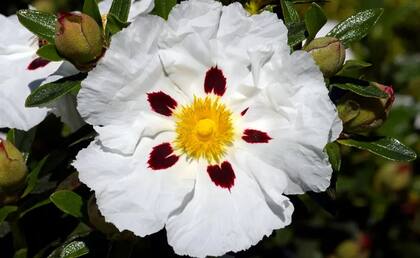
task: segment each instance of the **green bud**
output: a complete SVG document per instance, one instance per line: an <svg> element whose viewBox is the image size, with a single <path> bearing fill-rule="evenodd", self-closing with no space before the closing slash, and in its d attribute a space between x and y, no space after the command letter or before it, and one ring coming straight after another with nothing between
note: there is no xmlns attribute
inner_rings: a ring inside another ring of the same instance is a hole
<svg viewBox="0 0 420 258"><path fill-rule="evenodd" d="M12 192L20 189L24 185L27 173L27 168L24 159L22 155L16 147L11 143L9 141L0 139L0 189L5 192Z"/></svg>
<svg viewBox="0 0 420 258"><path fill-rule="evenodd" d="M343 44L337 39L332 37L323 37L315 39L308 44L304 49L306 51L310 53L326 79L336 74L342 68L345 58L345 48Z"/></svg>
<svg viewBox="0 0 420 258"><path fill-rule="evenodd" d="M55 41L56 47L60 55L72 62L76 67L83 71L88 70L93 67L95 62L103 55L104 43L103 33L101 29L94 19L87 15L81 14L64 13L59 16L56 25L56 34Z"/></svg>
<svg viewBox="0 0 420 258"><path fill-rule="evenodd" d="M337 104L337 108L340 119L343 120L344 132L349 133L362 134L366 134L382 125L385 121L388 115L394 99L394 93L392 87L382 85L376 83L372 84L388 94L388 98L381 99L364 97L348 91L344 96L340 98Z"/></svg>

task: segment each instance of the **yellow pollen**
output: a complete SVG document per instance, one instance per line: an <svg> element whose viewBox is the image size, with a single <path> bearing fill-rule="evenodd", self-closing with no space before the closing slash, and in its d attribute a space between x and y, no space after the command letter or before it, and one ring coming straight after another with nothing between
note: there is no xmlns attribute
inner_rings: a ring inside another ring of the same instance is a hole
<svg viewBox="0 0 420 258"><path fill-rule="evenodd" d="M195 98L192 104L180 107L174 113L176 121L176 131L177 135L174 146L176 150L184 153L189 157L197 160L201 158L206 159L210 164L215 163L219 163L225 154L227 147L232 144L234 136L234 130L232 120L232 113L227 109L225 105L220 102L218 97L208 97L204 98Z"/></svg>
<svg viewBox="0 0 420 258"><path fill-rule="evenodd" d="M198 122L196 126L197 135L203 140L208 140L212 135L215 125L215 124L213 121L213 120L207 118L199 121Z"/></svg>

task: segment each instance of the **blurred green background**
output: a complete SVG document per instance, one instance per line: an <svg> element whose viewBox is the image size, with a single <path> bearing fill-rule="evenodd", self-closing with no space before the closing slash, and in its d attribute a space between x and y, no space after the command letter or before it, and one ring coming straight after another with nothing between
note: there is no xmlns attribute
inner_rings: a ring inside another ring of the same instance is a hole
<svg viewBox="0 0 420 258"><path fill-rule="evenodd" d="M309 193L301 196L290 196L296 208L291 226L275 232L271 237L265 238L256 246L244 252L227 255L231 257L353 258L373 257L378 258L411 258L420 257L420 184L419 161L407 164L391 162L376 157L366 152L342 147L343 159L341 171L333 177L333 186L326 193L318 194ZM331 0L321 4L332 21L340 21L360 10L376 7L383 7L385 11L383 16L368 36L351 47L354 57L372 64L361 76L370 80L393 86L397 94L396 101L387 122L375 133L395 137L420 153L420 0ZM29 257L35 256L44 257L66 239L78 224L76 219L64 216L54 207L47 205L26 216L21 223L29 250ZM167 244L164 231L142 239L127 237L122 237L117 240L109 240L101 233L95 231L84 237L91 252L85 257L138 257L147 256L170 257L175 256ZM54 118L50 117L38 128L37 137L38 149L42 152L48 153L57 147L64 139L60 130L60 123ZM10 230L3 225L0 229L0 257L12 257L15 251ZM26 8L29 1L1 0L0 10L3 15L10 15L20 8ZM83 0L54 0L64 9L80 6ZM88 189L81 187L78 192L85 196L89 195ZM297 4L299 11L304 12L308 4ZM48 0L40 0L33 4L40 6L45 5Z"/></svg>

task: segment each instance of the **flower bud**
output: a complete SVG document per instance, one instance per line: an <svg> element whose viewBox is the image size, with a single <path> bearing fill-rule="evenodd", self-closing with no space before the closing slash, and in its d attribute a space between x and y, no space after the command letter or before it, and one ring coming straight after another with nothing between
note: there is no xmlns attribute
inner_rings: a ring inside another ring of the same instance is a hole
<svg viewBox="0 0 420 258"><path fill-rule="evenodd" d="M60 55L72 62L75 66L81 70L89 70L98 58L100 58L103 52L104 41L103 34L101 29L94 19L87 15L81 14L64 13L60 15L56 24L56 34L55 41L56 47Z"/></svg>
<svg viewBox="0 0 420 258"><path fill-rule="evenodd" d="M315 39L308 44L304 49L306 51L310 53L326 79L336 74L342 68L345 58L345 48L343 44L337 39L332 37L323 37Z"/></svg>
<svg viewBox="0 0 420 258"><path fill-rule="evenodd" d="M5 192L12 192L17 190L22 187L25 182L26 177L27 173L27 168L24 159L22 155L16 147L11 143L9 141L0 139L0 189Z"/></svg>
<svg viewBox="0 0 420 258"><path fill-rule="evenodd" d="M366 134L382 125L388 116L390 109L395 98L392 87L382 85L375 83L371 84L388 94L388 97L384 99L363 97L352 92L348 92L341 97L338 101L337 106L339 117L343 122L344 132L349 133L362 134Z"/></svg>

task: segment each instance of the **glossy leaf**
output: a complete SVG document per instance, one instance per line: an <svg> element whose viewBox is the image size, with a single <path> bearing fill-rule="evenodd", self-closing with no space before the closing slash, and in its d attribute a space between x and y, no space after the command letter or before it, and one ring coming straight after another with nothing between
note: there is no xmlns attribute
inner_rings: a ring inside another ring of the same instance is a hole
<svg viewBox="0 0 420 258"><path fill-rule="evenodd" d="M343 145L354 147L372 152L373 153L384 158L395 161L411 161L416 159L417 155L415 152L397 140L393 138L384 137L379 139L369 140L368 139L364 140L348 139L342 140L338 140L339 143Z"/></svg>
<svg viewBox="0 0 420 258"><path fill-rule="evenodd" d="M76 76L67 77L54 82L45 84L41 86L36 89L30 94L26 100L25 105L27 107L41 107L46 106L52 102L56 100L70 92L73 91L79 90L81 86L80 76L76 75Z"/></svg>
<svg viewBox="0 0 420 258"><path fill-rule="evenodd" d="M376 23L382 14L384 9L369 9L364 11L363 11L356 14L343 21L334 27L327 35L333 37L337 38L342 41L342 42L347 48L351 42L359 40L367 35L369 31Z"/></svg>
<svg viewBox="0 0 420 258"><path fill-rule="evenodd" d="M34 10L24 9L26 10L20 10L17 12L17 16L21 24L27 28L30 31L42 39L44 39L53 44L55 40L55 29L57 18L55 15L50 14Z"/></svg>
<svg viewBox="0 0 420 258"><path fill-rule="evenodd" d="M382 91L376 87L372 85L368 85L366 86L350 83L333 83L335 84L330 84L334 87L336 87L344 90L348 90L365 97L380 98L387 98L388 94Z"/></svg>
<svg viewBox="0 0 420 258"><path fill-rule="evenodd" d="M109 14L111 14L118 18L119 20L123 22L127 22L131 4L131 0L113 0L111 7L109 11Z"/></svg>
<svg viewBox="0 0 420 258"><path fill-rule="evenodd" d="M60 258L73 258L80 257L89 253L89 250L85 243L81 241L73 241L64 246L60 254Z"/></svg>
<svg viewBox="0 0 420 258"><path fill-rule="evenodd" d="M50 200L56 205L56 207L63 211L65 213L79 218L82 217L82 211L83 201L81 197L77 194L71 191L65 190L61 190L63 191L58 191L54 193L50 196Z"/></svg>
<svg viewBox="0 0 420 258"><path fill-rule="evenodd" d="M109 32L113 35L117 33L128 26L130 23L121 21L115 16L111 14L110 13L107 17L107 28Z"/></svg>
<svg viewBox="0 0 420 258"><path fill-rule="evenodd" d="M42 47L37 50L37 55L42 58L51 61L60 61L64 59L59 55L55 46L56 45L50 44L49 44Z"/></svg>
<svg viewBox="0 0 420 258"><path fill-rule="evenodd" d="M21 196L22 198L26 196L30 193L31 193L34 188L35 188L37 183L38 183L38 178L39 174L45 163L48 158L48 156L44 158L43 158L37 165L29 174L27 177L27 185L22 195Z"/></svg>
<svg viewBox="0 0 420 258"><path fill-rule="evenodd" d="M100 28L104 27L103 26L102 23L102 19L101 14L99 10L98 4L97 4L96 0L84 0L83 11L83 13L88 15L94 19L96 21Z"/></svg>
<svg viewBox="0 0 420 258"><path fill-rule="evenodd" d="M304 22L298 22L296 23L292 23L288 25L288 45L292 47L295 46L300 43L307 38L306 37L305 32L306 34L306 28Z"/></svg>
<svg viewBox="0 0 420 258"><path fill-rule="evenodd" d="M286 24L287 27L290 24L295 23L300 21L300 18L298 13L294 7L294 5L292 1L288 0L280 0L282 10L285 24Z"/></svg>
<svg viewBox="0 0 420 258"><path fill-rule="evenodd" d="M5 219L6 219L8 215L16 211L17 211L18 207L17 206L7 205L0 208L0 224L2 224Z"/></svg>
<svg viewBox="0 0 420 258"><path fill-rule="evenodd" d="M167 19L169 14L172 9L177 3L177 1L175 0L155 0L154 2L155 6L152 12L152 14L158 15L159 16L166 20Z"/></svg>
<svg viewBox="0 0 420 258"><path fill-rule="evenodd" d="M308 36L307 40L308 44L312 39L314 39L319 30L326 24L327 20L327 18L321 7L315 3L312 3L312 5L310 9L305 13L305 18L304 16L307 32L308 30Z"/></svg>
<svg viewBox="0 0 420 258"><path fill-rule="evenodd" d="M329 160L331 164L334 171L339 171L341 166L341 156L339 144L336 142L332 142L328 144L327 144L325 148L329 158Z"/></svg>

